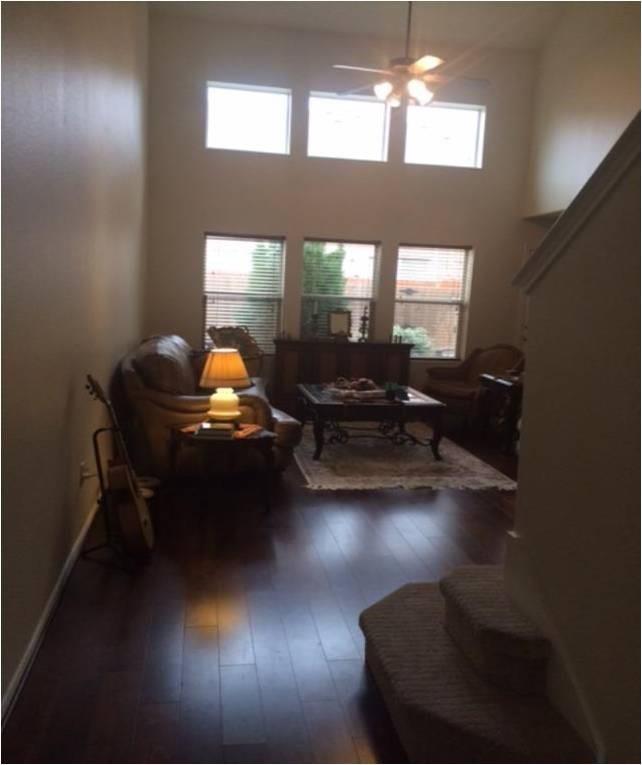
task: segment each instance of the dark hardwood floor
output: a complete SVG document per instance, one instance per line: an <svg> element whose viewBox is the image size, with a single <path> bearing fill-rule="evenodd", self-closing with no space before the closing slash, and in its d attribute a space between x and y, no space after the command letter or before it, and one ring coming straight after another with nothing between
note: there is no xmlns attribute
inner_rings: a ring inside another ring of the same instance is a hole
<svg viewBox="0 0 642 765"><path fill-rule="evenodd" d="M158 545L150 563L135 576L82 559L76 565L3 736L3 762L401 762L406 761L379 694L363 669L363 640L357 622L361 609L408 581L436 580L456 564L501 562L514 496L497 492L432 491L312 492L304 488L296 467L284 474L270 517L263 514L253 486L221 490L209 510L204 511L193 488L160 498L155 509ZM496 466L514 473L514 466L499 461Z"/></svg>

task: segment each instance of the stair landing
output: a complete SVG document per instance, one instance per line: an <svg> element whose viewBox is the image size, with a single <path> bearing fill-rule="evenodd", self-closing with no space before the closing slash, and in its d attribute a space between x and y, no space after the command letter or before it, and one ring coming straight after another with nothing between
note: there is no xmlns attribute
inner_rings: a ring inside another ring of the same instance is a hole
<svg viewBox="0 0 642 765"><path fill-rule="evenodd" d="M361 613L360 624L366 638L366 660L387 705L398 733L412 762L465 762L470 763L497 762L590 762L594 759L584 744L561 716L542 697L521 695L498 687L482 677L446 632L444 601L436 583L408 584Z"/></svg>

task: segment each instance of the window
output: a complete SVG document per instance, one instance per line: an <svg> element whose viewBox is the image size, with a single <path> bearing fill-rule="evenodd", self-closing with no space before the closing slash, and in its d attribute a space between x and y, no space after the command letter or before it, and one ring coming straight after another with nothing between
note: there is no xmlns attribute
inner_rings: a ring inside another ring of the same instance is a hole
<svg viewBox="0 0 642 765"><path fill-rule="evenodd" d="M207 132L206 147L211 148L284 154L289 154L290 136L290 113L291 91L283 89L213 83L209 83L207 94Z"/></svg>
<svg viewBox="0 0 642 765"><path fill-rule="evenodd" d="M405 157L406 163L478 168L482 168L485 116L485 107L454 104L436 103L426 107L408 105L407 114Z"/></svg>
<svg viewBox="0 0 642 765"><path fill-rule="evenodd" d="M328 312L347 310L351 312L351 335L354 340L359 336L360 320L366 307L372 316L375 271L377 248L375 244L305 241L303 252L303 271L301 325L301 336L306 337L329 336Z"/></svg>
<svg viewBox="0 0 642 765"><path fill-rule="evenodd" d="M375 98L359 97L345 97L318 93L309 97L308 156L361 160L386 161L388 140L388 109L385 104Z"/></svg>
<svg viewBox="0 0 642 765"><path fill-rule="evenodd" d="M204 334L206 345L210 342L207 333L208 326L246 325L261 348L268 353L273 353L273 339L280 329L281 308L283 289L284 241L279 239L234 238L222 236L207 235L205 245L204 284Z"/></svg>
<svg viewBox="0 0 642 765"><path fill-rule="evenodd" d="M463 249L408 246L400 246L398 254L396 285L396 296L393 334L415 345L411 352L412 357L449 358L456 357L467 290L469 265L471 256L469 250Z"/></svg>

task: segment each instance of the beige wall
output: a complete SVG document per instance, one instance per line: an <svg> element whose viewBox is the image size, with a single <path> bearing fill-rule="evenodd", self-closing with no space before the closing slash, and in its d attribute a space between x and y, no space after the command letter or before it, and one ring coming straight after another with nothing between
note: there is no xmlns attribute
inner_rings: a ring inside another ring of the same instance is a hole
<svg viewBox="0 0 642 765"><path fill-rule="evenodd" d="M225 26L209 21L161 13L152 14L150 33L150 73L149 256L146 284L146 332L177 332L194 344L202 343L202 293L204 233L281 235L288 239L284 328L295 336L299 332L300 256L304 236L382 242L381 282L375 331L379 339L389 335L392 318L397 243L474 246L475 256L467 347L517 339L517 293L509 284L523 254L520 198L528 160L533 55L529 53L491 52L467 74L489 78L489 87L453 88L441 97L488 104L483 170L403 165L403 112L394 112L388 163L306 158L308 90L339 91L365 82L331 70L334 62L381 62L398 47L366 39L262 28ZM205 88L208 80L290 87L293 91L292 156L205 150ZM448 58L456 52L438 48Z"/></svg>
<svg viewBox="0 0 642 765"><path fill-rule="evenodd" d="M541 215L565 209L596 168L640 108L640 5L634 2L577 2L566 4L566 10L554 28L540 58L534 114L535 122L530 174L525 210L526 215Z"/></svg>
<svg viewBox="0 0 642 765"><path fill-rule="evenodd" d="M3 168L2 299L3 377L3 475L2 508L3 696L10 683L72 545L96 497L95 479L79 490L79 462L85 459L92 468L90 433L104 418L101 406L91 401L84 388L84 375L91 372L106 382L118 358L140 335L142 253L144 245L144 101L146 66L146 9L142 3L5 3L2 7Z"/></svg>
<svg viewBox="0 0 642 765"><path fill-rule="evenodd" d="M541 621L557 647L557 661L550 680L554 696L567 713L588 728L603 762L640 762L640 599L639 408L640 159L530 295L527 385L525 389L516 529L521 538L509 555L508 576L518 600Z"/></svg>

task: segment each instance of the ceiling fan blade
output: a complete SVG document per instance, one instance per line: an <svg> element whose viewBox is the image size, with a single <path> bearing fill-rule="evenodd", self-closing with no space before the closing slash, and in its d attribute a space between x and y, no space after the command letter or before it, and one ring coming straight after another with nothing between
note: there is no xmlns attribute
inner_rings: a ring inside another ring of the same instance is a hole
<svg viewBox="0 0 642 765"><path fill-rule="evenodd" d="M360 67L347 65L333 65L333 68L337 69L357 71L375 73L391 75L394 74L388 70L385 70L373 68Z"/></svg>
<svg viewBox="0 0 642 765"><path fill-rule="evenodd" d="M373 88L373 84L367 84L369 85L362 86L358 88L352 89L346 91L342 91L337 95L344 96L355 95L363 92L368 91L372 92Z"/></svg>
<svg viewBox="0 0 642 765"><path fill-rule="evenodd" d="M478 78L473 78L462 76L457 76L455 75L449 76L429 74L424 74L421 78L425 83L446 84L452 82L467 82L488 85L490 80Z"/></svg>
<svg viewBox="0 0 642 765"><path fill-rule="evenodd" d="M437 67L444 63L443 59L433 55L428 54L421 57L409 66L409 71L413 74L420 75Z"/></svg>

